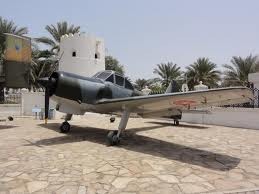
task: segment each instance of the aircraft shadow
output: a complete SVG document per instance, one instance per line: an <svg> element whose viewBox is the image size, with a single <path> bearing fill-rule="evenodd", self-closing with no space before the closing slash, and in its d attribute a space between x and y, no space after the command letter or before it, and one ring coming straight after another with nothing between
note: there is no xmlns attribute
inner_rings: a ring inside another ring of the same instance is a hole
<svg viewBox="0 0 259 194"><path fill-rule="evenodd" d="M163 121L164 122L156 121L149 121L145 123L147 123L160 125L165 126L170 126L180 128L185 128L200 129L207 129L210 127L197 125L187 124L182 124L180 121L180 125L177 126L173 125L173 121L172 123Z"/></svg>
<svg viewBox="0 0 259 194"><path fill-rule="evenodd" d="M9 125L0 125L0 130L8 129L17 127L19 126Z"/></svg>
<svg viewBox="0 0 259 194"><path fill-rule="evenodd" d="M236 167L240 163L240 159L235 157L230 156L190 147L149 137L136 134L136 132L161 128L161 126L157 126L145 127L140 130L137 128L126 129L126 134L123 139L119 147L133 151L147 154L168 159L199 166L214 170L221 171L227 171ZM30 141L27 146L35 145L33 146L46 146L69 143L84 141L90 141L96 143L102 144L106 144L106 137L109 130L98 128L73 126L70 132L66 136L44 139L31 143ZM60 131L59 130L60 123L51 123L47 125L40 124L42 127L56 131Z"/></svg>

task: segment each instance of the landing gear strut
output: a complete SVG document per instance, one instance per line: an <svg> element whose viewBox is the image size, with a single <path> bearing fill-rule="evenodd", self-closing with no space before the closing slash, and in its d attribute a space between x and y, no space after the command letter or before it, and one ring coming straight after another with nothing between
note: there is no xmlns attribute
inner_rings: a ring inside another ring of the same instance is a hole
<svg viewBox="0 0 259 194"><path fill-rule="evenodd" d="M71 120L72 116L72 114L67 114L65 118L65 121L61 124L60 128L60 132L63 133L68 133L70 130L70 125L67 121Z"/></svg>
<svg viewBox="0 0 259 194"><path fill-rule="evenodd" d="M175 115L171 116L171 120L172 118L174 122L173 125L178 126L179 126L179 121L182 117L182 113L181 110L177 110L179 111L177 113L179 114L173 114Z"/></svg>
<svg viewBox="0 0 259 194"><path fill-rule="evenodd" d="M111 131L109 132L107 136L107 144L110 146L118 145L120 143L121 135L125 129L127 125L128 120L130 115L130 111L127 109L125 109L121 117L120 123L118 129L119 130Z"/></svg>

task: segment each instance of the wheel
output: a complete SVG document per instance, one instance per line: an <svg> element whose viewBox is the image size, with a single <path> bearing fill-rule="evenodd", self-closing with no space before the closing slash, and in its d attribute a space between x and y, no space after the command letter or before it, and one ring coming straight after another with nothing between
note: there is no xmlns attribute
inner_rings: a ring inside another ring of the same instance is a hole
<svg viewBox="0 0 259 194"><path fill-rule="evenodd" d="M63 133L68 133L70 130L70 125L66 120L65 123L64 121L60 127L60 132Z"/></svg>
<svg viewBox="0 0 259 194"><path fill-rule="evenodd" d="M110 119L110 121L112 124L115 120L115 117L112 116Z"/></svg>
<svg viewBox="0 0 259 194"><path fill-rule="evenodd" d="M179 126L179 120L175 120L175 125L178 126Z"/></svg>
<svg viewBox="0 0 259 194"><path fill-rule="evenodd" d="M118 131L116 130L114 131L110 131L107 136L107 144L110 146L118 145L119 143L119 138L117 136Z"/></svg>
<svg viewBox="0 0 259 194"><path fill-rule="evenodd" d="M8 116L8 120L11 121L13 121L14 120L12 116Z"/></svg>

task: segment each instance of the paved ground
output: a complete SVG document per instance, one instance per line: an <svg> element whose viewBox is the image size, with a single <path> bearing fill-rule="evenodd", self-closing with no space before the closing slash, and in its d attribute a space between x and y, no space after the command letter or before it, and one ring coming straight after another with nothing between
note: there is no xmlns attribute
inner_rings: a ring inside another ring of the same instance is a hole
<svg viewBox="0 0 259 194"><path fill-rule="evenodd" d="M254 190L259 187L259 130L229 128L225 127L184 124L178 127L173 127L169 123L156 120L146 120L137 118L129 120L128 130L121 145L117 147L106 147L105 140L108 130L115 128L118 124L119 118L114 124L109 124L109 117L90 115L83 120L75 120L71 122L73 126L70 134L62 134L57 131L60 121L52 121L46 126L37 121L30 118L16 119L12 122L0 122L0 193L77 193L81 194L86 193L157 193L161 194L170 193L190 193L231 191L240 192L247 189ZM248 193L257 193L253 191Z"/></svg>

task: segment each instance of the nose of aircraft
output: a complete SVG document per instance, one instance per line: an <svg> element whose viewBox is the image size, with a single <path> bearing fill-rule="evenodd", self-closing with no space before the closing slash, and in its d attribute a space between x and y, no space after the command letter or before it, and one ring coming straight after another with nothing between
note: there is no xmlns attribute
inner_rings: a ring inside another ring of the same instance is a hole
<svg viewBox="0 0 259 194"><path fill-rule="evenodd" d="M42 77L44 78L39 78L37 81L40 85L44 87L45 89L48 88L50 93L49 94L50 96L53 95L54 91L55 90L57 81L56 78L52 77L48 78L50 77Z"/></svg>

